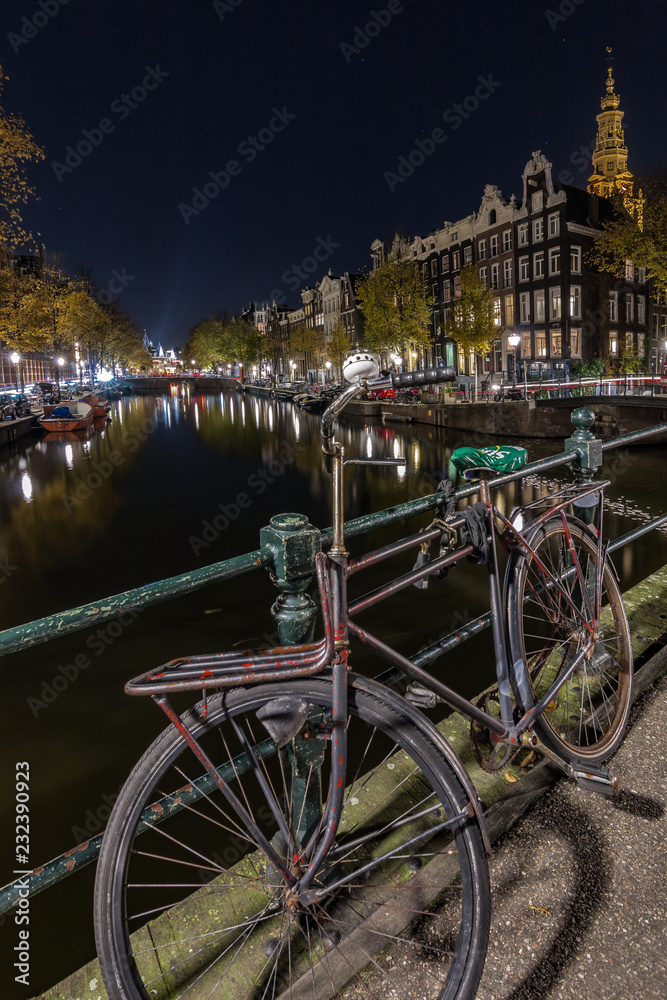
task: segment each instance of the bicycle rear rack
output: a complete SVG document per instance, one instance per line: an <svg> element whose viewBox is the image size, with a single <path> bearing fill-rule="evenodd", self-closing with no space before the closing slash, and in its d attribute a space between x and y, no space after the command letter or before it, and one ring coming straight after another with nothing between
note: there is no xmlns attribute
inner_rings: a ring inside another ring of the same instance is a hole
<svg viewBox="0 0 667 1000"><path fill-rule="evenodd" d="M160 695L175 691L201 690L205 691L270 681L289 680L319 673L332 661L334 654L333 614L327 567L327 557L321 552L314 557L324 625L324 638L318 642L294 646L274 647L265 651L246 651L218 654L207 654L178 658L134 678L125 685L125 693L132 695Z"/></svg>

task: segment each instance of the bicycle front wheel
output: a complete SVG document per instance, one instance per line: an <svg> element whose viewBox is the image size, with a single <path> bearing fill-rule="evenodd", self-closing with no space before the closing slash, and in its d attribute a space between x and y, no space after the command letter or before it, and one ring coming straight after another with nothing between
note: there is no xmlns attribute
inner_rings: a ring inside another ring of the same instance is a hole
<svg viewBox="0 0 667 1000"><path fill-rule="evenodd" d="M348 757L350 762L338 836L315 878L316 901L306 906L290 895L284 880L175 729L167 729L138 763L117 801L106 832L98 867L95 896L95 940L110 1000L156 1000L181 998L318 1000L344 994L348 983L353 997L411 996L402 958L417 959L423 997L469 1000L475 996L485 957L489 922L488 872L479 829L466 810L468 797L432 737L401 713L401 699L375 683L349 675ZM298 874L299 852L318 830L330 772L327 726L331 716L331 683L322 678L231 690L209 700L206 722L194 710L186 716L188 726L278 854ZM278 749L265 718L307 718L299 733Z"/></svg>
<svg viewBox="0 0 667 1000"><path fill-rule="evenodd" d="M514 687L521 708L525 713L539 701L593 637L595 645L533 725L536 733L547 747L570 761L603 762L616 750L623 737L631 708L633 668L632 645L626 614L611 563L606 559L603 571L598 575L597 542L586 526L572 518L553 518L526 536L534 554L515 553L509 570L507 592L508 631ZM562 581L554 586L552 579Z"/></svg>

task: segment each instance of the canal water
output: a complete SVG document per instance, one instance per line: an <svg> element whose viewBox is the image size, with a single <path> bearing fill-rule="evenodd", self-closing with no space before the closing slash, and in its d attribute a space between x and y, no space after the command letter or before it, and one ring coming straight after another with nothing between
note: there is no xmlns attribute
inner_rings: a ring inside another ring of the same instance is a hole
<svg viewBox="0 0 667 1000"><path fill-rule="evenodd" d="M113 403L111 422L95 428L89 436L35 436L0 456L0 630L258 548L260 530L276 512L304 513L321 529L331 524L327 477L323 471L318 418L284 403L233 393L202 395L176 388L163 397L136 396ZM36 867L102 830L116 794L136 760L163 727L163 716L150 700L129 698L122 693L126 679L176 656L267 644L273 631L270 607L277 593L264 569L228 583L210 586L139 613L2 659L0 884L11 880L14 867L14 776L17 761L30 765L30 867ZM352 416L343 422L340 435L350 456L407 457L406 469L351 467L346 472L345 495L348 519L432 492L453 448L468 443L463 434L425 426L360 421ZM5 1000L35 996L93 958L92 901L93 865L30 901L30 989L15 983L12 966L19 933L12 916L0 918L0 996ZM412 588L361 616L359 622L408 655L488 608L484 570L465 563L423 592ZM666 509L667 477L664 448L651 446L606 453L603 474L613 480L609 495L607 532L613 538ZM490 682L489 636L484 633L433 666L438 675L469 697ZM655 532L614 556L625 588L667 562L667 535ZM569 477L566 470L507 487L496 500L505 512ZM426 515L352 541L357 554L429 523ZM383 564L353 579L352 596L373 589L392 576L393 566ZM562 441L528 441L529 460L562 450ZM353 666L363 672L381 669L366 652L354 649ZM409 569L415 555L397 559L395 573Z"/></svg>

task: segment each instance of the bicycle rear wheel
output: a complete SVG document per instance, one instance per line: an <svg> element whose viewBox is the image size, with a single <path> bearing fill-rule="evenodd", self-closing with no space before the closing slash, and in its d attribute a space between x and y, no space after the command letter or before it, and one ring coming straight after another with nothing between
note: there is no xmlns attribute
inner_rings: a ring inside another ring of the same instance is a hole
<svg viewBox="0 0 667 1000"><path fill-rule="evenodd" d="M294 906L279 873L270 864L178 733L171 727L150 747L129 778L110 817L98 866L95 897L95 930L102 973L111 1000L278 998L324 1000L351 985L354 997L376 997L390 988L397 997L409 993L401 963L391 963L380 953L391 944L407 955L418 957L424 997L464 1000L475 996L485 957L489 922L488 872L479 829L466 812L467 796L433 739L399 712L401 700L375 683L350 676L348 733L350 766L339 834L314 883L321 897L312 906ZM328 786L329 743L322 740L331 708L331 683L320 678L234 690L210 699L207 722L188 712L187 722L276 850L286 857L286 836L279 832L274 813L278 807L294 840L302 847L319 823L320 789L318 764L323 764L323 788ZM279 751L256 714L265 708L272 710L280 698L307 711L306 741L299 735ZM255 749L253 762L240 740L245 736Z"/></svg>
<svg viewBox="0 0 667 1000"><path fill-rule="evenodd" d="M603 762L618 748L626 728L632 701L633 661L631 639L621 595L609 559L598 581L597 542L584 524L566 517L567 532L561 518L557 516L526 536L535 556L515 553L509 569L507 591L508 633L515 692L523 712L535 706L595 633L595 646L534 724L534 730L546 746L569 761ZM542 566L562 582L562 590L552 585Z"/></svg>

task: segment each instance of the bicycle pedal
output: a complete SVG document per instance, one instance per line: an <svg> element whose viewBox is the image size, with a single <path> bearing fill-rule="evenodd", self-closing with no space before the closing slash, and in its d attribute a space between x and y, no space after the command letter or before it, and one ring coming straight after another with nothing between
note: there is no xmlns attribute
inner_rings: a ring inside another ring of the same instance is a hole
<svg viewBox="0 0 667 1000"><path fill-rule="evenodd" d="M601 765L592 765L581 762L573 762L570 767L571 776L579 786L587 790L592 791L607 797L614 797L619 791L619 779L609 769Z"/></svg>
<svg viewBox="0 0 667 1000"><path fill-rule="evenodd" d="M407 688L404 696L406 701L410 704L418 708L434 708L441 700L434 692L426 688L417 682L411 682Z"/></svg>

